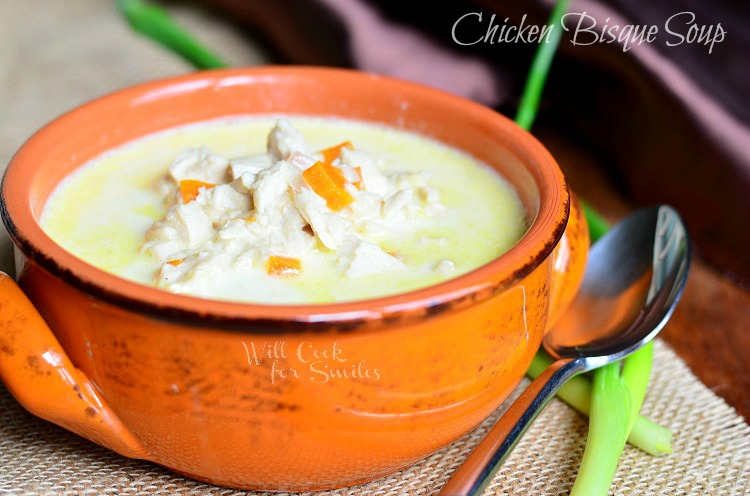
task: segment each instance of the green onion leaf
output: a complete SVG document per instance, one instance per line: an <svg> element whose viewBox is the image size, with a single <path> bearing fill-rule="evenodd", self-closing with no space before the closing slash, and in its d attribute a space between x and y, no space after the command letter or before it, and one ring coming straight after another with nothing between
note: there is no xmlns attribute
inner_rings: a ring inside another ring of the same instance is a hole
<svg viewBox="0 0 750 496"><path fill-rule="evenodd" d="M204 46L187 31L177 24L161 6L140 0L117 0L116 5L134 30L156 41L180 56L198 69L227 68L228 64Z"/></svg>

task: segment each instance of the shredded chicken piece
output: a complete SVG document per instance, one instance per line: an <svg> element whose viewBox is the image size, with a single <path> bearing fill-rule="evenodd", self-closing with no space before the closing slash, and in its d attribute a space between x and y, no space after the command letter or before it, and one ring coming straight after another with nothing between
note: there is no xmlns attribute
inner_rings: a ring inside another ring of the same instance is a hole
<svg viewBox="0 0 750 496"><path fill-rule="evenodd" d="M188 291L206 277L218 277L222 271L267 267L270 260L298 260L302 269L284 273L292 276L304 270L306 256L321 250L329 252L344 276L356 277L407 269L407 264L382 249L374 240L394 229L403 228L421 212L428 214L441 206L439 193L428 185L428 174L383 174L375 160L362 150L353 149L351 144L335 147L340 154L334 158L329 150L327 167L335 167L326 171L349 196L348 203L336 210L306 181L303 173L318 162L324 154L315 154L300 132L287 120L280 118L269 134L266 154L226 159L203 147L183 150L175 159L164 182L170 188L166 194L169 210L164 218L154 223L146 234L143 249L159 259L163 265L156 278L159 285L173 291ZM210 183L212 187L199 188L194 198L180 198L179 183L186 180ZM448 273L453 272L453 262L444 259L435 266L435 272Z"/></svg>

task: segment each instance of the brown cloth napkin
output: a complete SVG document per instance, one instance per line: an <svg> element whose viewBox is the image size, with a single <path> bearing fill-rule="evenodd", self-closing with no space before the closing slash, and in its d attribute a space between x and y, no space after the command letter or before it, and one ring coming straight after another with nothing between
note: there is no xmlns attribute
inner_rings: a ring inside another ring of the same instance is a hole
<svg viewBox="0 0 750 496"><path fill-rule="evenodd" d="M639 203L669 202L683 214L702 254L717 266L750 284L750 231L746 225L750 214L750 43L750 4L744 1L721 0L706 2L678 0L573 0L566 33L548 83L542 114L545 123L568 131L602 154L624 189ZM461 47L453 40L453 28L460 43L471 43L487 35L493 13L496 25L546 25L551 1L460 0L449 2L410 2L391 0L277 0L266 2L251 0L213 0L209 3L264 36L282 58L292 63L349 66L423 82L492 105L512 116L536 45L525 38L511 42L480 42ZM651 43L633 44L625 51L625 42L585 44L594 38L584 32L591 20L582 13L597 21L591 29L601 35L604 25L632 26L655 25L658 30ZM571 43L578 20L582 22L576 46ZM704 39L688 43L702 28ZM718 23L724 32L723 41L718 40Z"/></svg>

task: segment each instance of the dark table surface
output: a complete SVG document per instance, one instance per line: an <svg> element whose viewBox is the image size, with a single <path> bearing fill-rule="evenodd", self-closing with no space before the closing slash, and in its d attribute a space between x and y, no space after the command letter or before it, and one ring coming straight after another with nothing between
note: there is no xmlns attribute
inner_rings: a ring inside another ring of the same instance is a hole
<svg viewBox="0 0 750 496"><path fill-rule="evenodd" d="M723 276L719 271L703 262L699 255L694 258L685 292L671 320L663 330L661 336L689 366L701 381L735 408L746 420L750 420L750 318L750 292ZM551 131L543 129L535 133L557 159L573 190L596 208L604 217L613 222L624 216L635 207L617 187L615 181L607 175L598 158L583 147Z"/></svg>

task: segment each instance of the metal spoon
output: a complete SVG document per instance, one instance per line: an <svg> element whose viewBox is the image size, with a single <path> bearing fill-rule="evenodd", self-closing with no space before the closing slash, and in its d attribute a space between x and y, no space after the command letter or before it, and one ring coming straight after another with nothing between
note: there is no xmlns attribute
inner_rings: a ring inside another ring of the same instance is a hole
<svg viewBox="0 0 750 496"><path fill-rule="evenodd" d="M686 228L678 214L670 206L663 205L638 210L620 222L592 247L581 288L570 308L544 338L543 347L556 361L531 383L490 431L438 494L454 496L475 496L481 493L539 413L564 383L572 377L616 361L639 349L654 338L669 319L686 283L690 258L690 244Z"/></svg>

